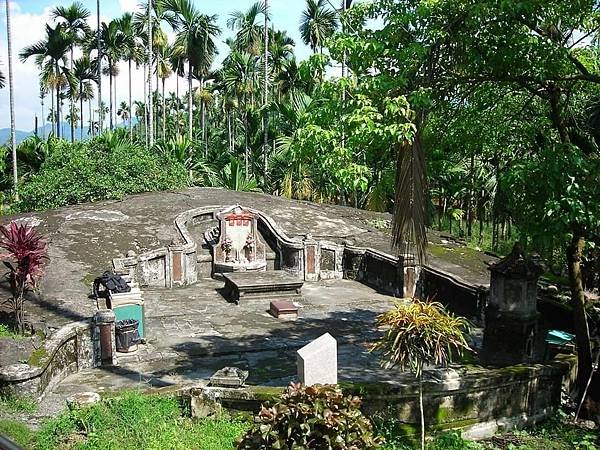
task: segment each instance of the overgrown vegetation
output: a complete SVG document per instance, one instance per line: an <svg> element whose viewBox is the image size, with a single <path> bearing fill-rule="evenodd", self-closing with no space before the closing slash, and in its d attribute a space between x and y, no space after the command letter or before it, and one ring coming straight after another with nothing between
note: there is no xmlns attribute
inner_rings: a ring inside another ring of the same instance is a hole
<svg viewBox="0 0 600 450"><path fill-rule="evenodd" d="M191 419L176 397L127 392L84 409L66 411L42 424L39 430L33 431L22 421L14 418L35 411L34 403L30 400L13 397L0 399L0 434L4 434L27 450L112 449L162 449L233 450L242 438L254 437L260 439L260 426L273 422L262 416L254 426L250 422L225 416L197 420ZM505 434L480 442L473 442L463 439L458 432L445 432L437 434L427 441L427 450L594 450L600 447L597 433L569 424L565 414L559 414L532 430ZM316 413L315 421L305 423L314 439L320 436L336 436L333 425L336 420L350 419L350 428L357 424L355 420L360 413L354 406L344 407L341 413L329 399L325 403L333 407L334 417L330 417L328 425L317 416L327 414L325 409L315 408L326 394L338 400L342 398L335 388L324 388L317 403L295 402L296 407L304 409L302 415ZM385 440L380 450L413 450L419 446L414 437L406 433L406 425L389 416L372 416L373 428L368 424L369 436L379 436ZM292 414L280 404L281 409L276 416L292 418ZM346 399L337 405L346 404L346 400L356 404L355 399ZM243 447L246 448L277 448L276 446L262 447ZM363 415L359 421L365 425L365 419ZM360 449L373 448L368 446L359 447ZM314 446L306 448L326 448Z"/></svg>
<svg viewBox="0 0 600 450"><path fill-rule="evenodd" d="M88 142L71 144L66 141L50 139L46 145L49 152L36 173L32 173L23 187L17 208L23 211L48 209L70 204L107 199L119 199L128 194L185 187L188 183L188 174L185 167L168 154L149 152L143 146L136 143L130 143L123 131L114 133L107 133Z"/></svg>
<svg viewBox="0 0 600 450"><path fill-rule="evenodd" d="M289 387L276 404L262 407L251 430L246 433L238 445L238 450L265 450L276 449L287 450L316 448L314 449L348 450L356 449L373 450L380 448L381 440L374 435L371 422L359 409L361 402L359 397L345 396L337 386L316 386L306 387L295 383Z"/></svg>
<svg viewBox="0 0 600 450"><path fill-rule="evenodd" d="M43 450L64 449L121 449L125 450L152 449L180 449L217 450L233 449L235 440L250 426L247 422L224 417L201 420L193 420L187 416L176 398L154 395L146 395L135 392L128 392L117 398L104 400L100 403L87 408L67 411L43 424L39 431L34 432L18 421L7 419L0 420L0 432L5 434L27 449Z"/></svg>
<svg viewBox="0 0 600 450"><path fill-rule="evenodd" d="M438 366L446 366L453 358L461 355L463 351L469 349L466 340L468 324L464 318L453 316L445 311L444 306L436 302L421 301L417 299L412 299L407 303L397 302L392 310L378 316L376 325L386 329L383 336L371 346L371 351L380 352L381 364L386 368L398 367L403 370L409 369L419 379L419 396L421 427L421 448L425 450L425 423L423 405L422 371L426 363Z"/></svg>

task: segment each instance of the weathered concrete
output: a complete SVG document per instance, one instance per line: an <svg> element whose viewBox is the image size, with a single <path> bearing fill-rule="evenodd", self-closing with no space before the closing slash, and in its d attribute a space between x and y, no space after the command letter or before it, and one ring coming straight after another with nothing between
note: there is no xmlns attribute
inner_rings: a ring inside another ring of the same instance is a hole
<svg viewBox="0 0 600 450"><path fill-rule="evenodd" d="M4 218L4 223L14 219L36 224L49 243L50 260L40 285L40 295L31 299L26 308L29 317L36 317L52 331L71 321L88 319L96 310L95 302L88 299L93 278L110 267L113 258L126 256L131 249L138 254L144 251L169 246L178 235L174 222L175 217L183 212L204 206L224 207L238 203L266 212L287 235L301 240L307 238L328 241L334 246L350 242L359 247L367 247L391 254L390 237L384 226L389 215L330 205L315 204L255 193L235 192L212 188L194 188L183 191L141 194L118 201L110 201L79 205L38 213L34 213ZM430 240L440 245L431 247L429 265L451 273L457 278L473 285L487 285L488 279L485 261L493 258L455 245L431 232ZM199 229L188 230L197 241L202 236L210 224L200 222ZM327 264L327 257L316 262Z"/></svg>

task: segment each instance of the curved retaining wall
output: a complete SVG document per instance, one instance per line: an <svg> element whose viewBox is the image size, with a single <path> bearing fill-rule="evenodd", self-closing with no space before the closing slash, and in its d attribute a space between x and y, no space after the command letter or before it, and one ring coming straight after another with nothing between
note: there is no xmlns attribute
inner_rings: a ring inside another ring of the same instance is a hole
<svg viewBox="0 0 600 450"><path fill-rule="evenodd" d="M92 336L93 328L91 322L82 321L69 324L60 329L44 342L43 346L33 352L28 363L16 364L0 368L0 393L39 398L43 396L45 391L54 387L67 376L80 370L94 365L94 340Z"/></svg>
<svg viewBox="0 0 600 450"><path fill-rule="evenodd" d="M489 437L496 433L533 424L548 417L560 406L561 389L569 390L575 378L576 366L576 356L562 356L547 364L526 366L522 365L495 369L471 368L463 376L452 370L426 371L426 375L439 379L423 382L426 425L430 430L458 429L462 431L464 436L473 439L479 439ZM419 431L419 383L412 377L405 383L399 384L373 383L340 383L345 393L362 396L363 401L362 410L370 416L381 415L395 418L406 435L417 435ZM257 413L264 402L274 402L284 389L260 386L252 386L239 389L209 387L187 388L179 394L190 403L192 415L203 416L211 414L222 407L231 411Z"/></svg>
<svg viewBox="0 0 600 450"><path fill-rule="evenodd" d="M306 281L315 281L320 279L349 278L364 282L393 295L401 297L413 296L418 272L413 259L400 258L377 250L355 246L350 243L340 243L314 239L309 235L301 239L288 236L271 217L256 209L243 207L258 216L258 229L276 254L277 269L285 270ZM203 243L195 242L189 230L189 226L216 220L217 213L241 206L211 205L186 211L178 215L174 222L178 235L171 245L125 258L115 258L112 263L115 270L132 275L142 286L171 287L179 285L187 285L195 283L199 276L206 276L206 270L202 268L213 259L200 251Z"/></svg>

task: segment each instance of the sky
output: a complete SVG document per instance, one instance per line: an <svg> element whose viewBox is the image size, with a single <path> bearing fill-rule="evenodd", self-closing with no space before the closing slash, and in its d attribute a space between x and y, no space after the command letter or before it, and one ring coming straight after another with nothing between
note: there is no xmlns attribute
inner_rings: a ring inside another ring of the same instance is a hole
<svg viewBox="0 0 600 450"><path fill-rule="evenodd" d="M74 1L26 0L12 0L10 4L11 10L12 46L14 75L16 130L31 131L34 127L34 116L38 114L40 127L42 123L39 90L38 71L32 58L23 64L19 59L18 54L23 48L44 38L45 23L52 23L49 12L58 5L69 6ZM296 43L296 54L299 59L306 59L310 54L310 49L301 42L298 29L301 14L305 4L305 0L270 0L271 16L276 29L285 30ZM218 16L217 21L223 32L218 39L219 54L216 64L221 62L228 50L223 40L235 34L225 26L230 13L237 10L246 11L256 0L192 0L200 12ZM101 20L106 22L128 11L137 10L138 0L101 0ZM8 58L5 5L3 0L0 9L0 68L8 80ZM127 64L123 61L120 66L121 76L117 77L117 104L127 99L128 89ZM0 91L0 128L6 128L10 126L8 86ZM143 75L141 69L133 72L133 99L143 99ZM95 28L96 0L80 0L92 13L89 25ZM104 76L102 81L104 101L108 104L108 79ZM166 92L175 91L175 77L171 77L166 84ZM180 92L186 89L184 81L180 80ZM51 100L46 97L45 116ZM164 24L163 29L169 33L168 27ZM63 117L66 110L63 106Z"/></svg>

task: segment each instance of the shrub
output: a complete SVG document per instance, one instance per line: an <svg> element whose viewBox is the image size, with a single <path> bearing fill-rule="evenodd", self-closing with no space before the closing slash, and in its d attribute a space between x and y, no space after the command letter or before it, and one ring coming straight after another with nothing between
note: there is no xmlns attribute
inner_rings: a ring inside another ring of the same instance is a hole
<svg viewBox="0 0 600 450"><path fill-rule="evenodd" d="M425 427L423 407L422 371L425 364L447 365L455 354L461 354L463 350L469 349L465 337L465 333L468 329L468 322L463 318L453 316L445 311L444 307L440 303L421 301L413 298L410 303L396 303L394 309L378 316L376 324L381 327L388 327L383 337L372 346L371 351L381 351L381 357L382 365L389 368L397 366L403 370L410 369L419 380L419 396L421 427L421 449L425 448Z"/></svg>
<svg viewBox="0 0 600 450"><path fill-rule="evenodd" d="M24 330L24 308L25 294L29 291L35 289L37 279L41 272L42 266L47 257L47 247L41 236L36 229L25 224L18 224L12 221L9 225L0 227L0 247L5 249L7 253L0 256L10 258L10 261L3 261L9 270L7 275L10 285L12 296L9 302L12 307L17 331L22 334Z"/></svg>
<svg viewBox="0 0 600 450"><path fill-rule="evenodd" d="M254 427L246 433L238 443L238 449L244 450L273 449L287 450L298 449L365 450L380 448L381 439L374 436L372 424L359 409L361 402L359 397L344 396L341 390L334 386L319 386L305 387L299 384L292 384L282 396L280 401L271 407L263 406L255 421Z"/></svg>
<svg viewBox="0 0 600 450"><path fill-rule="evenodd" d="M71 143L59 140L52 152L43 163L39 171L24 184L20 192L21 200L17 206L20 211L40 210L91 201L110 199L119 199L128 194L181 188L187 185L188 176L184 167L168 156L156 154L146 150L143 146L110 136L101 136L90 141Z"/></svg>

